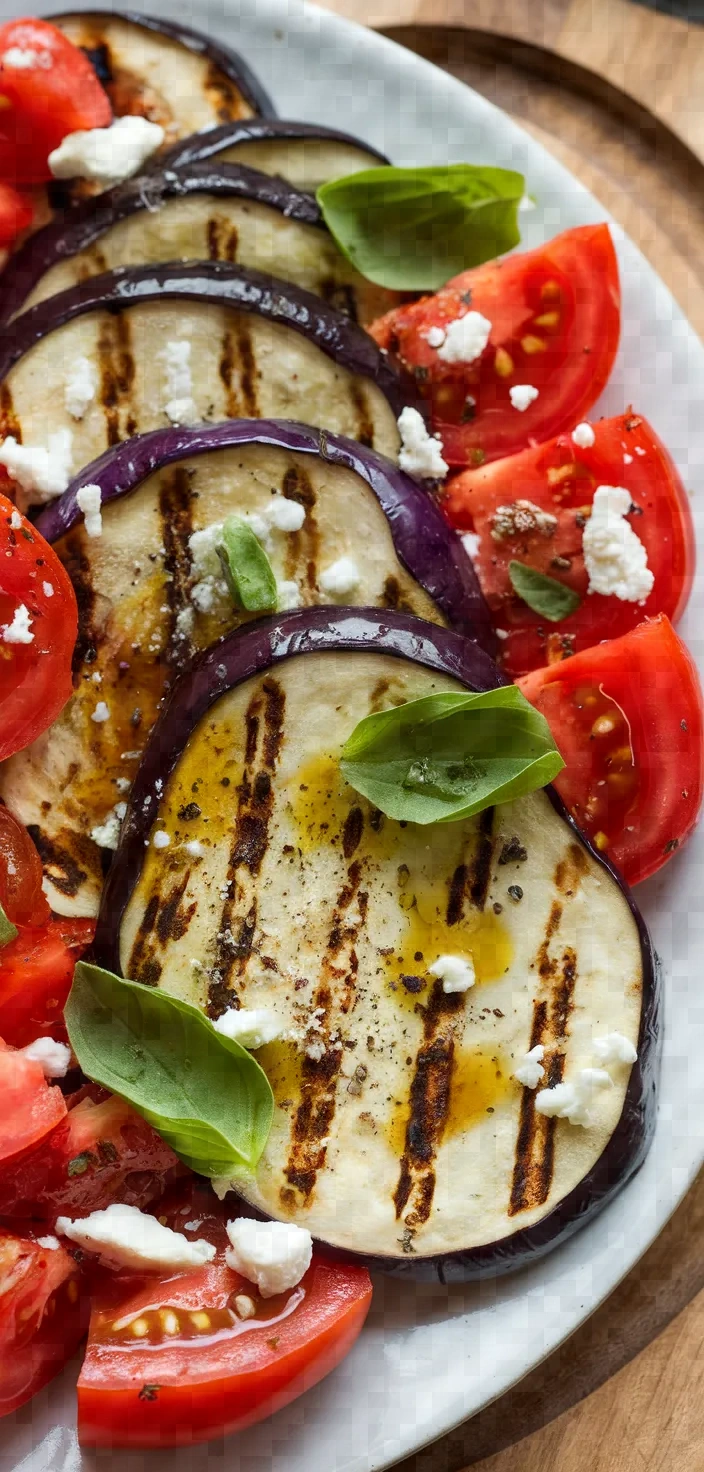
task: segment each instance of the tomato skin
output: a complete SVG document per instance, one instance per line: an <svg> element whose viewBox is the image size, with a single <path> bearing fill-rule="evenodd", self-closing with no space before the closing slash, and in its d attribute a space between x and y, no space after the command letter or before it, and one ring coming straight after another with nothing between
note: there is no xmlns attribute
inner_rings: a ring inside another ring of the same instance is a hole
<svg viewBox="0 0 704 1472"><path fill-rule="evenodd" d="M94 921L89 919L71 920L60 918L42 926L20 926L18 937L0 950L0 1035L13 1047L22 1047L43 1035L50 1035L60 1040L66 1039L63 1009L69 993L76 960L91 942L95 927ZM0 819L6 810L0 809Z"/></svg>
<svg viewBox="0 0 704 1472"><path fill-rule="evenodd" d="M688 838L696 823L704 792L704 709L699 678L690 653L665 616L644 622L621 638L601 644L566 661L532 673L518 682L523 693L546 717L567 765L554 784L571 812L593 839L605 834L609 844L597 843L632 885L654 874ZM615 726L613 733L601 733L597 723L603 711ZM614 761L624 747L631 747L632 764ZM595 703L587 706L592 691Z"/></svg>
<svg viewBox="0 0 704 1472"><path fill-rule="evenodd" d="M23 1152L45 1138L66 1113L66 1105L60 1089L47 1083L40 1064L32 1061L0 1040L0 1096L2 1100L2 1113L0 1117L0 1171Z"/></svg>
<svg viewBox="0 0 704 1472"><path fill-rule="evenodd" d="M0 96L6 101L0 112L0 178L24 184L45 182L51 178L47 157L69 132L107 126L112 122L112 107L88 58L59 30L47 21L28 18L9 22L0 28ZM34 54L38 59L35 65L17 67L2 63L2 57L14 50Z"/></svg>
<svg viewBox="0 0 704 1472"><path fill-rule="evenodd" d="M0 901L7 916L15 925L41 926L47 923L50 917L50 909L42 888L43 871L40 856L26 829L4 806L0 806ZM0 967L3 958L0 952ZM4 1035L0 1025L0 1035Z"/></svg>
<svg viewBox="0 0 704 1472"><path fill-rule="evenodd" d="M76 1350L86 1332L89 1316L89 1297L82 1291L79 1271L74 1260L63 1247L43 1248L29 1236L19 1236L0 1227L0 1298L3 1308L0 1317L0 1416L6 1415L21 1406L54 1377Z"/></svg>
<svg viewBox="0 0 704 1472"><path fill-rule="evenodd" d="M430 402L433 430L441 436L444 457L450 466L476 465L514 453L566 430L584 416L606 385L618 346L620 326L620 295L617 262L609 228L599 224L569 230L535 250L519 253L462 273L433 296L393 310L369 329L379 345L395 357L400 367L413 375L417 391ZM470 310L479 312L492 323L489 343L479 359L470 363L445 363L424 337L429 328L443 326ZM516 385L536 386L539 396L522 412L512 406L509 390Z"/></svg>
<svg viewBox="0 0 704 1472"><path fill-rule="evenodd" d="M665 613L673 622L682 615L691 589L695 564L694 532L688 497L669 454L647 421L631 411L594 424L595 446L585 449L576 447L570 435L562 435L545 444L454 478L448 485L442 508L452 525L460 530L474 529L480 540L475 566L496 626L501 629L501 664L514 677L610 638L617 638L649 616ZM588 582L582 551L582 528L596 489L601 485L623 486L642 513L631 516L631 524L646 548L649 566L654 574L654 587L643 605L587 592ZM513 557L573 588L584 601L575 613L557 623L548 623L516 596L509 581L508 564ZM497 507L515 502L517 496L557 518L556 531L548 536L536 532L497 539L492 533ZM554 566L556 556L570 564Z"/></svg>
<svg viewBox="0 0 704 1472"><path fill-rule="evenodd" d="M0 248L6 248L12 245L17 236L31 224L34 214L33 206L30 200L6 183L0 181Z"/></svg>
<svg viewBox="0 0 704 1472"><path fill-rule="evenodd" d="M72 692L72 658L77 632L77 602L69 576L53 549L23 516L20 528L12 527L11 519L19 514L10 500L0 494L0 624L8 626L21 603L29 610L33 640L30 644L0 642L0 760L4 760L29 744L47 728L59 714Z"/></svg>

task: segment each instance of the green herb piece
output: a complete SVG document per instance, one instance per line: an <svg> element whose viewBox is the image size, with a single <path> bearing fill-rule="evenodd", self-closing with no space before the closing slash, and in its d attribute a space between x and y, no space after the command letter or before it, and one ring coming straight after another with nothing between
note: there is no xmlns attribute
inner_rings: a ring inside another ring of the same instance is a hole
<svg viewBox="0 0 704 1472"><path fill-rule="evenodd" d="M524 177L515 171L462 164L417 168L378 167L324 183L316 193L325 222L342 252L367 279L394 290L434 291L462 271L505 253L520 241L516 210L524 192Z"/></svg>
<svg viewBox="0 0 704 1472"><path fill-rule="evenodd" d="M446 692L424 697L367 717L358 724L342 749L341 770L348 783L390 818L423 824L465 819L494 804L515 799L549 783L565 765L545 720L513 685L481 693Z"/></svg>
<svg viewBox="0 0 704 1472"><path fill-rule="evenodd" d="M149 1122L193 1171L209 1176L227 1177L254 1168L265 1146L273 1117L273 1094L266 1075L252 1056L240 1044L218 1033L200 1010L160 989L122 979L101 968L78 961L64 1016L71 1045L86 1076L125 1099Z"/></svg>
<svg viewBox="0 0 704 1472"><path fill-rule="evenodd" d="M247 522L235 516L231 516L224 522L221 539L216 548L222 565L224 576L233 599L238 606L249 612L262 612L277 607L277 585L274 573L264 548Z"/></svg>
<svg viewBox="0 0 704 1472"><path fill-rule="evenodd" d="M516 560L511 560L509 564L509 576L513 589L532 610L551 622L559 622L580 607L582 601L579 594L561 582L537 571L531 567Z"/></svg>
<svg viewBox="0 0 704 1472"><path fill-rule="evenodd" d="M98 1163L94 1154L87 1149L71 1159L68 1164L67 1171L69 1177L72 1177L84 1174L91 1166Z"/></svg>
<svg viewBox="0 0 704 1472"><path fill-rule="evenodd" d="M18 929L8 918L2 905L0 903L0 948L5 946L16 938L18 934Z"/></svg>

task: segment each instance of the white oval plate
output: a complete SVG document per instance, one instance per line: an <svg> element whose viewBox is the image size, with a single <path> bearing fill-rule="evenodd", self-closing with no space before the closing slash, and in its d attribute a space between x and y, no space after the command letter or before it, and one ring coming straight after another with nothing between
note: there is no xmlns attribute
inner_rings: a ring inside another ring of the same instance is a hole
<svg viewBox="0 0 704 1472"><path fill-rule="evenodd" d="M700 827L688 847L638 893L663 962L666 982L666 1040L657 1134L644 1168L594 1223L536 1266L495 1283L449 1289L376 1279L373 1308L358 1345L336 1373L274 1418L228 1442L168 1454L169 1472L206 1472L216 1462L247 1472L376 1472L446 1432L506 1390L565 1339L607 1296L650 1244L690 1185L704 1154L704 988L701 977L704 954L704 834ZM512 121L478 95L421 59L364 29L292 0L193 0L178 17L239 47L270 89L281 116L338 126L379 146L398 164L474 161L521 169L539 207L520 216L525 246L531 246L570 226L602 220L606 213L585 189ZM622 412L630 401L650 419L676 459L693 500L698 529L703 519L699 488L704 466L704 348L641 252L614 226L622 276L624 333L611 382L593 414ZM79 1451L75 1433L75 1365L2 1426L3 1468L31 1472L79 1472L105 1460ZM702 667L704 660L704 581L700 575L681 630ZM142 1472L151 1462L164 1467L163 1453L110 1453L111 1472ZM168 0L142 0L149 12L174 15ZM3 20L15 12L9 0L0 0Z"/></svg>

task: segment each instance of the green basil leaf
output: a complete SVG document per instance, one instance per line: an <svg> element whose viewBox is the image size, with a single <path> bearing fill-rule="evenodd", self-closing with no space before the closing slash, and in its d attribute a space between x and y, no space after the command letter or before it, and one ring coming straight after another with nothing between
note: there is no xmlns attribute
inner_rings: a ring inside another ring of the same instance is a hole
<svg viewBox="0 0 704 1472"><path fill-rule="evenodd" d="M18 929L8 918L1 904L0 905L0 948L5 946L16 938L18 934Z"/></svg>
<svg viewBox="0 0 704 1472"><path fill-rule="evenodd" d="M78 961L64 1014L70 1043L86 1076L124 1098L158 1131L184 1163L202 1175L231 1176L243 1168L253 1170L266 1144L273 1115L273 1095L268 1079L258 1063L241 1045L217 1032L203 1012L157 988L120 978L97 966Z"/></svg>
<svg viewBox="0 0 704 1472"><path fill-rule="evenodd" d="M574 612L580 607L582 601L579 594L558 580L550 577L517 560L511 560L509 564L509 576L513 589L526 604L534 611L551 622L558 622Z"/></svg>
<svg viewBox="0 0 704 1472"><path fill-rule="evenodd" d="M495 804L515 799L549 783L565 765L545 720L529 703L515 685L481 693L447 692L424 697L367 717L358 724L343 748L340 766L346 781L390 818L422 824L458 821Z"/></svg>
<svg viewBox="0 0 704 1472"><path fill-rule="evenodd" d="M226 582L233 599L238 606L250 612L262 612L277 607L277 585L275 576L267 555L261 543L247 522L235 516L231 516L225 521L222 531L222 539L217 548Z"/></svg>
<svg viewBox="0 0 704 1472"><path fill-rule="evenodd" d="M507 252L520 241L516 210L524 192L524 177L516 171L461 164L419 168L378 167L324 183L316 193L325 222L342 252L367 279L393 290L435 291L460 272Z"/></svg>

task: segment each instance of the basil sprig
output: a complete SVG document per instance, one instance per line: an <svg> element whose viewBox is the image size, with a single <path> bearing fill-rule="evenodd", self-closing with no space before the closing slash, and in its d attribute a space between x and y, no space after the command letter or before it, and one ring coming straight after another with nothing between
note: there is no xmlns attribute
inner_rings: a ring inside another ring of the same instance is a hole
<svg viewBox="0 0 704 1472"><path fill-rule="evenodd" d="M482 693L445 692L421 698L367 717L358 724L342 749L341 770L348 783L390 818L424 825L467 818L494 804L515 799L549 783L565 765L546 722L514 685Z"/></svg>
<svg viewBox="0 0 704 1472"><path fill-rule="evenodd" d="M532 610L551 622L559 622L574 612L580 607L582 600L577 592L558 580L552 578L517 560L511 560L509 564L509 577L514 591Z"/></svg>
<svg viewBox="0 0 704 1472"><path fill-rule="evenodd" d="M263 1069L241 1045L216 1031L200 1010L160 989L123 979L97 966L78 961L64 1014L70 1043L86 1076L122 1097L158 1131L184 1163L202 1175L227 1177L255 1168L267 1141L273 1115L273 1093Z"/></svg>
<svg viewBox="0 0 704 1472"><path fill-rule="evenodd" d="M261 612L275 608L277 603L277 583L270 561L261 543L247 522L235 516L231 516L225 521L217 548L225 579L234 602L246 611Z"/></svg>
<svg viewBox="0 0 704 1472"><path fill-rule="evenodd" d="M15 939L19 933L17 927L10 921L1 904L0 905L0 949Z"/></svg>
<svg viewBox="0 0 704 1472"><path fill-rule="evenodd" d="M516 210L524 194L525 180L518 172L492 167L459 164L417 168L377 167L322 184L316 194L325 222L340 249L367 280L394 290L436 291L453 276L508 251L520 241Z"/></svg>

